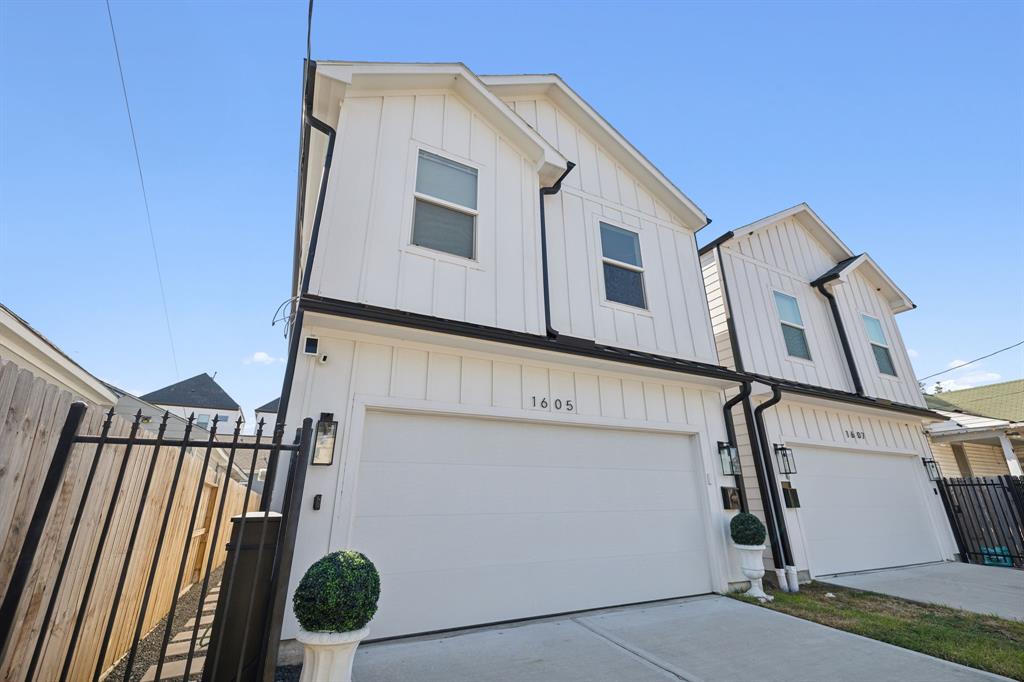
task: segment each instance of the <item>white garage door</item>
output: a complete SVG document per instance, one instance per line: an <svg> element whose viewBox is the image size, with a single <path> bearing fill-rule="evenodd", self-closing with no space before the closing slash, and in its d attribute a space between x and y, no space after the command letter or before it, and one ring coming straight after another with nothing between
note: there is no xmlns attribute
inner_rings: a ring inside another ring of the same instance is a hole
<svg viewBox="0 0 1024 682"><path fill-rule="evenodd" d="M922 463L917 457L810 448L795 448L797 471L792 484L798 489L801 505L799 515L812 574L821 575L913 564L941 560L941 554L922 494ZM931 495L931 489L925 489L924 494Z"/></svg>
<svg viewBox="0 0 1024 682"><path fill-rule="evenodd" d="M711 588L698 457L690 436L432 415L370 412L367 416L357 490L355 518L350 546L364 552L377 564L383 578L379 612L370 625L376 638L708 592Z"/></svg>

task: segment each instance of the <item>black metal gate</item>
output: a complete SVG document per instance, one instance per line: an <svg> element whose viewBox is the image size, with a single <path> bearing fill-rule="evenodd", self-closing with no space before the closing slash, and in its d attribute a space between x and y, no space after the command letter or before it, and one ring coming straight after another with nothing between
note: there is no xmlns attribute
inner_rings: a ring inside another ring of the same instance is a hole
<svg viewBox="0 0 1024 682"><path fill-rule="evenodd" d="M1024 477L1006 476L992 477L946 478L938 482L943 501L963 562L1024 569Z"/></svg>
<svg viewBox="0 0 1024 682"><path fill-rule="evenodd" d="M273 680L313 421L307 418L291 443L284 443L284 425L278 422L268 440L261 420L254 436L241 436L241 417L229 437L217 438L217 417L207 432L194 425L194 416L176 422L184 429L178 437L167 437L169 413L153 425L139 411L129 425L109 410L97 434L78 434L87 405L75 402L71 407L48 469L0 610L0 662L9 654L17 615L31 608L42 615L33 641L21 639L21 680L54 679L187 680L214 669L231 673L217 675L217 679ZM255 562L256 573L270 576L261 590L219 590L235 579L242 551L228 551L220 569L212 563L227 539L222 522L239 500L242 513L231 520L238 537L244 536L246 523L272 529L245 561ZM244 624L242 636L256 646L230 647L208 639L218 628L204 608L219 599L216 619L229 612ZM62 548L48 556L35 556L41 538L62 510L71 526ZM34 562L55 561L61 561L48 587L48 601L25 590ZM86 472L80 496L65 509L50 511L65 478ZM171 602L164 619L144 633L144 623L152 623L156 615L148 612L155 589ZM135 484L130 499L119 502L128 484L125 477L132 456ZM123 601L130 564L133 569L133 606ZM272 478L277 470L288 473L277 502ZM100 462L105 475L115 476L112 487L94 485ZM168 527L173 537L181 539L180 556L169 556ZM146 529L147 543L138 542L144 513L147 520L160 520ZM207 634L205 655L198 655L201 623ZM109 649L116 620L122 648ZM219 489L210 487L209 478L224 472ZM67 576L71 557L75 565L89 570ZM199 593L195 611L180 608ZM211 587L211 574L220 570L220 584ZM115 532L111 530L116 507L119 521ZM69 614L61 625L55 610ZM107 547L115 534L120 538L115 548ZM181 476L187 458L190 477ZM242 591L240 602L225 604ZM99 500L89 498L105 494L110 497ZM91 460L74 462L83 455Z"/></svg>

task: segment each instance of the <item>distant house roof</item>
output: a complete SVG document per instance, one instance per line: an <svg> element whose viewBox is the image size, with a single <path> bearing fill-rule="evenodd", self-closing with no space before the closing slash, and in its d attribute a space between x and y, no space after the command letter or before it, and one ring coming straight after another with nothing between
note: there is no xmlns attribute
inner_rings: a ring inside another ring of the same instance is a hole
<svg viewBox="0 0 1024 682"><path fill-rule="evenodd" d="M239 404L233 399L206 373L203 373L141 396L141 400L160 405L167 405L230 410L240 410Z"/></svg>
<svg viewBox="0 0 1024 682"><path fill-rule="evenodd" d="M925 399L930 408L952 412L960 412L1016 422L1024 422L1024 379L953 391L945 391L937 395L926 395Z"/></svg>
<svg viewBox="0 0 1024 682"><path fill-rule="evenodd" d="M279 406L280 397L278 397L263 405L255 409L256 412L273 413L277 413Z"/></svg>

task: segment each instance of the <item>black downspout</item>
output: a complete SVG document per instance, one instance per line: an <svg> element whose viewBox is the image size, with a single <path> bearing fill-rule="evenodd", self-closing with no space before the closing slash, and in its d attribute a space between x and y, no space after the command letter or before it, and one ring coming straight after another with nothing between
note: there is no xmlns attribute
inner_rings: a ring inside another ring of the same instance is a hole
<svg viewBox="0 0 1024 682"><path fill-rule="evenodd" d="M786 530L780 528L772 502L772 482L775 478L767 476L762 462L765 458L762 449L761 441L750 399L750 383L746 385L746 396L741 392L744 416L759 490L762 502L762 512L764 516L775 569L781 571L785 570L782 536ZM731 230L712 243L718 263L718 272L726 308L728 332L736 371L744 372L743 363L733 316L732 305L720 245L734 236Z"/></svg>
<svg viewBox="0 0 1024 682"><path fill-rule="evenodd" d="M551 318L549 283L549 272L545 212L545 197L556 194L560 191L562 182L575 166L574 162L567 162L567 166L565 171L552 186L539 189L540 199L540 223L541 245L542 273L543 295L546 333L549 338L557 338L560 333L552 327Z"/></svg>
<svg viewBox="0 0 1024 682"><path fill-rule="evenodd" d="M826 283L831 280L813 282L813 284L818 290L829 302L830 307L853 383L856 395L864 396L864 389L853 356L852 351L846 331L839 309L837 301L833 293L827 290Z"/></svg>
<svg viewBox="0 0 1024 682"><path fill-rule="evenodd" d="M723 413L729 446L730 445L738 449L732 412L732 408L737 404L749 398L751 390L751 386L750 382L743 382L740 386L740 392L727 401L723 406ZM741 512L748 512L749 509L742 471L742 466L734 476L739 493L740 499L740 508Z"/></svg>
<svg viewBox="0 0 1024 682"><path fill-rule="evenodd" d="M715 250L718 266L718 272L726 308L726 320L734 362L735 369L740 372L744 372L743 364L738 342L738 336L735 327L732 310L732 306L727 281L724 270L724 262L721 255L720 245L716 245Z"/></svg>
<svg viewBox="0 0 1024 682"><path fill-rule="evenodd" d="M784 509L777 488L775 474L763 416L763 412L781 401L782 393L778 385L772 385L772 397L754 408L754 415L761 447L761 454L768 484L768 490L778 526L785 564L789 566L795 566L794 561L784 517Z"/></svg>
<svg viewBox="0 0 1024 682"><path fill-rule="evenodd" d="M755 466L755 471L762 502L762 511L764 515L773 559L773 565L777 570L784 571L785 566L779 529L775 517L771 500L769 481L765 474L758 431L756 427L752 405L749 396L743 400L743 410Z"/></svg>
<svg viewBox="0 0 1024 682"><path fill-rule="evenodd" d="M335 129L326 123L316 118L312 112L312 99L306 101L306 123L329 137L324 162L324 167L315 212L303 275L289 332L289 350L277 415L278 424L283 424L286 418L292 388L304 317L304 311L301 304L301 297L308 293L323 211L333 157L336 135ZM276 482L277 459L268 463L265 481L272 487ZM260 511L267 511L262 501ZM263 495L262 500L269 500L271 496Z"/></svg>

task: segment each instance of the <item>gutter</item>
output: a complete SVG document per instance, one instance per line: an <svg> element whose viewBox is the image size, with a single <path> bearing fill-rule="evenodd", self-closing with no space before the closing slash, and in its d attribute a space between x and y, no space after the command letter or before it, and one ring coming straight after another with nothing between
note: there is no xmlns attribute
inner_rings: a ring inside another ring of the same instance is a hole
<svg viewBox="0 0 1024 682"><path fill-rule="evenodd" d="M730 230L697 250L700 257L708 252L719 247L723 243L733 238L735 235L734 231ZM706 224L710 224L710 221Z"/></svg>
<svg viewBox="0 0 1024 682"><path fill-rule="evenodd" d="M784 516L785 512L780 497L763 417L763 412L782 400L782 392L778 385L772 385L772 397L754 408L754 414L760 446L760 455L765 474L768 491L778 530L785 567L784 572L779 569L776 560L776 576L781 589L790 592L799 592L799 587L797 573Z"/></svg>
<svg viewBox="0 0 1024 682"><path fill-rule="evenodd" d="M558 338L559 332L552 327L549 285L549 271L546 226L545 197L555 195L560 191L562 182L575 167L574 163L569 160L565 171L552 186L539 189L540 201L540 224L543 295L546 334L550 338Z"/></svg>
<svg viewBox="0 0 1024 682"><path fill-rule="evenodd" d="M706 377L737 384L749 382L748 376L720 366L600 344L590 340L562 335L552 338L545 335L527 333L366 304L325 297L313 294L305 294L299 300L299 310L410 328L547 351L639 366L666 371Z"/></svg>
<svg viewBox="0 0 1024 682"><path fill-rule="evenodd" d="M299 194L297 205L297 226L301 226L305 200L305 173L307 169L310 127L328 136L323 173L320 185L305 266L297 296L293 297L293 314L289 331L289 349L278 410L275 431L283 429L289 405L304 319L304 312L300 299L307 294L309 288L333 157L336 135L335 129L313 115L312 83L315 79L316 62L306 60L306 92L303 109L303 130L301 137L303 146L300 161ZM278 456L270 459L265 479L270 487L272 494L261 496L260 511L268 511L276 478ZM296 228L296 239L301 251L301 229ZM297 273L299 260L297 251L292 273Z"/></svg>
<svg viewBox="0 0 1024 682"><path fill-rule="evenodd" d="M732 413L732 408L737 404L743 401L748 400L751 392L751 386L750 382L745 382L741 384L739 393L724 403L723 408L723 414L728 440L728 444L737 449L738 454L738 447ZM748 512L748 503L744 480L742 473L742 466L734 477L739 492L740 500L740 512Z"/></svg>
<svg viewBox="0 0 1024 682"><path fill-rule="evenodd" d="M856 394L861 397L865 396L863 387L852 352L850 344L835 295L825 287L828 282L838 279L838 274L828 278L817 280L811 283L829 302L830 309L838 332L845 357L851 376Z"/></svg>

